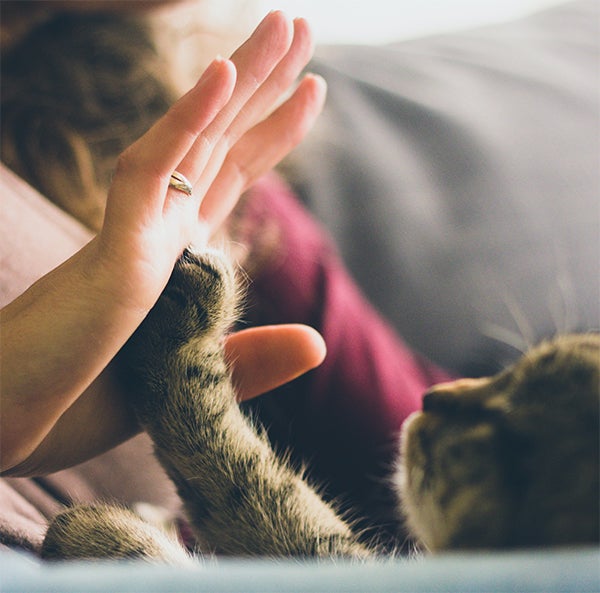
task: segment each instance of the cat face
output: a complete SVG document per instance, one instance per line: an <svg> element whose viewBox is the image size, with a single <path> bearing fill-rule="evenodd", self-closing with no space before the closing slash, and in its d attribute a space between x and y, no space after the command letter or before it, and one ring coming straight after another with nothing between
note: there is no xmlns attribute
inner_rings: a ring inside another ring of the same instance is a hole
<svg viewBox="0 0 600 593"><path fill-rule="evenodd" d="M510 547L595 542L599 541L599 477L600 336L591 335L567 336L542 344L527 354L513 367L491 378L461 380L437 386L423 397L423 411L413 414L404 424L401 441L401 464L396 478L409 529L430 549L485 547Z"/></svg>

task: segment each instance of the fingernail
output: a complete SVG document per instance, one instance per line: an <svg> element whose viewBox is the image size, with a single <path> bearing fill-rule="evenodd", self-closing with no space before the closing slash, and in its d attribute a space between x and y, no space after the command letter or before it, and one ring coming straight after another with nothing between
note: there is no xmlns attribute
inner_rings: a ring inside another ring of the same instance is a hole
<svg viewBox="0 0 600 593"><path fill-rule="evenodd" d="M309 72L304 75L305 80L306 79L310 79L314 80L314 82L324 90L327 91L327 81L320 75L315 73Z"/></svg>
<svg viewBox="0 0 600 593"><path fill-rule="evenodd" d="M269 11L267 15L265 17L262 22L263 22L274 15L279 15L284 19L289 22L289 18L285 11L284 11L280 9L274 9L270 11Z"/></svg>
<svg viewBox="0 0 600 593"><path fill-rule="evenodd" d="M217 55L209 65L199 79L196 86L206 83L214 77L218 71L220 66L227 60L220 55Z"/></svg>

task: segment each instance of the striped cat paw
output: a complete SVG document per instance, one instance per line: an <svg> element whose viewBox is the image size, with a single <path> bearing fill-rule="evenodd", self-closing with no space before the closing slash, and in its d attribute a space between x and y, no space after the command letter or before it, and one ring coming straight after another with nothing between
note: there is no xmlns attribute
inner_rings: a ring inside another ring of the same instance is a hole
<svg viewBox="0 0 600 593"><path fill-rule="evenodd" d="M139 420L144 425L156 418L164 408L174 385L190 379L189 374L190 362L199 361L202 368L212 365L223 366L222 339L235 318L237 309L238 295L234 268L227 256L217 251L204 251L199 254L187 249L176 264L168 284L153 309L119 354L119 368L121 377L130 396L130 401Z"/></svg>
<svg viewBox="0 0 600 593"><path fill-rule="evenodd" d="M61 560L76 559L80 560L103 559L139 559L154 563L163 563L177 566L190 567L194 565L192 559L178 541L157 527L146 522L131 511L122 507L98 504L91 506L77 506L66 509L57 515L49 525L41 550L41 556L47 560Z"/></svg>
<svg viewBox="0 0 600 593"><path fill-rule="evenodd" d="M157 324L165 320L179 340L188 340L204 336L210 338L220 338L228 329L235 319L237 310L237 289L235 273L231 262L224 253L216 250L207 250L197 253L187 248L176 263L171 277L159 301L157 309L150 314L156 318L167 314L167 319L156 320Z"/></svg>

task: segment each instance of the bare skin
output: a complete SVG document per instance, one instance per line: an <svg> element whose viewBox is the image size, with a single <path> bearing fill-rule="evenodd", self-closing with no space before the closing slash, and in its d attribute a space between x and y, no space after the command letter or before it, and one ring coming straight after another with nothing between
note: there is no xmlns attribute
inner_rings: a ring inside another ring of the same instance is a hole
<svg viewBox="0 0 600 593"><path fill-rule="evenodd" d="M268 15L252 35L229 59L215 58L196 85L174 105L170 111L121 156L108 197L104 226L94 239L63 264L48 274L1 311L2 413L0 417L0 469L12 475L41 474L77 463L123 441L138 430L114 383L110 362L150 310L165 286L177 257L188 244L205 245L226 218L240 195L255 179L270 169L305 136L322 108L326 87L321 79L308 74L284 103L263 119L285 90L291 86L313 52L309 27L301 18L292 23L277 11ZM324 356L324 345L316 332L302 326L251 329L229 337L227 348L242 398L250 397L284 382L318 364ZM178 170L192 182L195 191L191 197L168 187L171 171ZM269 360L269 364L256 365L257 360Z"/></svg>

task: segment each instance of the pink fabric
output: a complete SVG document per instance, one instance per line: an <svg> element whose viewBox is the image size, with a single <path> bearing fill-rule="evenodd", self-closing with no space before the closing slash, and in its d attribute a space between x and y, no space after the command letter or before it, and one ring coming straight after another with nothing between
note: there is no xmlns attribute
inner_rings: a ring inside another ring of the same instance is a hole
<svg viewBox="0 0 600 593"><path fill-rule="evenodd" d="M328 354L323 364L316 370L310 392L306 394L306 404L317 417L336 417L336 423L344 423L368 439L386 439L398 431L404 419L412 412L420 408L423 392L432 384L450 379L447 373L413 352L370 305L348 274L324 231L304 209L287 187L274 176L262 180L253 190L252 207L261 212L260 216L275 219L280 228L277 260L252 283L251 290L254 300L260 302L260 321L267 323L299 322L313 325L321 332L327 344ZM260 226L266 224L264 219L256 224L255 232L260 232Z"/></svg>
<svg viewBox="0 0 600 593"><path fill-rule="evenodd" d="M5 306L26 290L30 285L71 256L91 239L92 233L42 196L12 171L0 163L0 307Z"/></svg>
<svg viewBox="0 0 600 593"><path fill-rule="evenodd" d="M387 472L399 427L408 414L419 407L422 392L432 383L447 378L443 372L415 355L371 308L344 269L324 230L313 220L282 182L272 175L256 185L246 206L245 223L250 237L276 236L277 249L251 285L248 319L251 324L298 322L310 324L323 333L328 346L328 355L322 367L259 400L258 406L271 402L275 415L266 418L282 446L294 448L298 458L310 461L313 474L330 487L331 495L347 494L352 506L376 520L389 518L372 479ZM141 436L85 464L39 479L0 479L0 543L38 550L47 519L69 501L115 500L127 503L145 501L175 509L178 505L172 486L152 456L147 436ZM0 220L2 232L0 300L5 305L41 276L85 244L90 234L3 167L0 176L3 199Z"/></svg>
<svg viewBox="0 0 600 593"><path fill-rule="evenodd" d="M278 390L257 407L273 438L284 447L292 446L300 459L309 461L313 477L327 485L331 497L348 497L350 506L360 514L367 514L375 521L389 522L395 505L393 494L383 484L396 454L399 429L408 415L421 407L422 394L433 384L451 378L446 372L414 353L390 327L366 300L346 271L327 235L280 180L272 176L262 180L253 190L247 215L253 219L249 226L258 234L264 228L278 227L278 245L275 257L252 282L247 317L252 325L295 322L308 324L319 330L326 341L328 353L323 364L306 376Z"/></svg>

